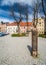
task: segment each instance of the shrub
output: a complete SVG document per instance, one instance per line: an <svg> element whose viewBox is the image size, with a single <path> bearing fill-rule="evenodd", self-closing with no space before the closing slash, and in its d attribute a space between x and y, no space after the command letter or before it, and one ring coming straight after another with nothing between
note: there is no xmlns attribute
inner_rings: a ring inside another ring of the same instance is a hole
<svg viewBox="0 0 46 65"><path fill-rule="evenodd" d="M15 37L19 37L26 36L26 34L24 33L20 34L13 34L10 36Z"/></svg>
<svg viewBox="0 0 46 65"><path fill-rule="evenodd" d="M39 34L39 38L40 37L46 38L46 35L42 34Z"/></svg>
<svg viewBox="0 0 46 65"><path fill-rule="evenodd" d="M23 36L26 36L26 33L22 33Z"/></svg>
<svg viewBox="0 0 46 65"><path fill-rule="evenodd" d="M46 31L45 34L46 36Z"/></svg>

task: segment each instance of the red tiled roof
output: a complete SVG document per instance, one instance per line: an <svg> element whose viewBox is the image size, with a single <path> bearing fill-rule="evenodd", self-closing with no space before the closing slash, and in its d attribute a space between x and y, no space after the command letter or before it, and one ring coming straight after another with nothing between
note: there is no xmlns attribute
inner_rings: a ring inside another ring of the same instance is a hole
<svg viewBox="0 0 46 65"><path fill-rule="evenodd" d="M20 26L27 26L27 22L22 22L21 21ZM32 24L32 22L28 22L28 26L31 26Z"/></svg>
<svg viewBox="0 0 46 65"><path fill-rule="evenodd" d="M7 26L16 26L18 24L15 22L11 22L13 23L8 23Z"/></svg>
<svg viewBox="0 0 46 65"><path fill-rule="evenodd" d="M12 23L7 24L7 26L16 26L18 24L16 22L12 22ZM27 22L20 22L20 26L27 26ZM28 26L32 26L32 22L28 22Z"/></svg>

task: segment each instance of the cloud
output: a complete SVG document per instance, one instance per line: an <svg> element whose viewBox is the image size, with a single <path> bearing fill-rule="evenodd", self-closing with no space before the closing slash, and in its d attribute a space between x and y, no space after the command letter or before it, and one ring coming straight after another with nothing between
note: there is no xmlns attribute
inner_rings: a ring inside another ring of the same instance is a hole
<svg viewBox="0 0 46 65"><path fill-rule="evenodd" d="M1 9L0 10L0 19L2 17L11 19L9 18L11 18L10 15L9 11L5 11Z"/></svg>
<svg viewBox="0 0 46 65"><path fill-rule="evenodd" d="M32 14L29 14L28 19L28 21L32 22L33 16Z"/></svg>
<svg viewBox="0 0 46 65"><path fill-rule="evenodd" d="M19 16L17 9L17 5L18 7L17 3L20 3L24 5L24 4L28 4L29 10L29 17L28 21L32 21L33 15L32 16L32 11L31 7L32 7L34 1L36 2L36 0L12 0L13 1L9 0L2 0L2 4L0 8L0 20L5 20L3 21L7 20L5 21L11 21L9 20L13 21L14 20L10 17L9 13L10 15L9 10L10 7L8 6L12 4L15 6L15 12L17 16L18 18ZM41 15L42 17L43 14L39 14L39 18L40 16ZM23 16L23 11L22 14ZM11 20L11 19L12 19L13 20Z"/></svg>
<svg viewBox="0 0 46 65"><path fill-rule="evenodd" d="M0 23L1 21L6 22L12 22L15 21L7 18L0 17Z"/></svg>
<svg viewBox="0 0 46 65"><path fill-rule="evenodd" d="M2 3L2 5L10 5L10 3L13 4L17 2L22 3L28 4L31 5L32 4L32 0L11 0L13 1L9 0L3 0Z"/></svg>
<svg viewBox="0 0 46 65"><path fill-rule="evenodd" d="M0 10L0 14L3 14L1 13L5 14L9 14L9 11L5 11L1 9Z"/></svg>
<svg viewBox="0 0 46 65"><path fill-rule="evenodd" d="M45 17L43 11L42 13L38 13L38 17Z"/></svg>

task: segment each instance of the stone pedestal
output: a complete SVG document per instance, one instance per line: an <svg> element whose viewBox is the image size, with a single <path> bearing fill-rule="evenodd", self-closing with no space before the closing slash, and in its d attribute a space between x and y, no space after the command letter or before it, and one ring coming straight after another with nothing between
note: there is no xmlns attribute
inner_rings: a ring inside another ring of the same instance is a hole
<svg viewBox="0 0 46 65"><path fill-rule="evenodd" d="M31 52L32 56L37 57L38 55L38 33L36 29L32 30L32 54Z"/></svg>

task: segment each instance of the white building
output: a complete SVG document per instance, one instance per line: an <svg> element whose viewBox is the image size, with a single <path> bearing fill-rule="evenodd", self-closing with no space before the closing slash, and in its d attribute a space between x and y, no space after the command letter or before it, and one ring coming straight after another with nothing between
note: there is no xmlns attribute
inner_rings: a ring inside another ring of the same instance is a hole
<svg viewBox="0 0 46 65"><path fill-rule="evenodd" d="M7 33L12 34L13 33L17 33L17 24L18 23L15 22L7 24ZM21 22L20 25L20 32L22 33L26 33L27 31L27 22ZM32 26L32 22L28 22L28 30L31 30Z"/></svg>
<svg viewBox="0 0 46 65"><path fill-rule="evenodd" d="M17 27L18 26L14 23L10 23L8 24L7 25L7 33L12 34L12 33L16 33Z"/></svg>

